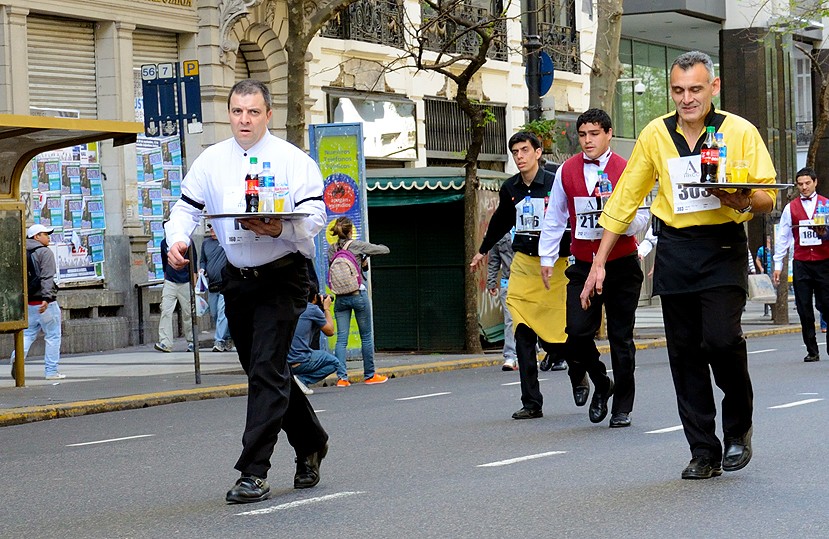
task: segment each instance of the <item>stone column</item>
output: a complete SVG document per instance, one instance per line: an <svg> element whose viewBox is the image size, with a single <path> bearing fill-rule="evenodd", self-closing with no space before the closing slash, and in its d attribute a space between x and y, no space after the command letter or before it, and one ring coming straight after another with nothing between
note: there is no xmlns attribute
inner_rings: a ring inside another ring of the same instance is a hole
<svg viewBox="0 0 829 539"><path fill-rule="evenodd" d="M0 6L0 113L15 114L29 114L28 84L24 84L19 81L28 81L27 26L28 9L14 6Z"/></svg>

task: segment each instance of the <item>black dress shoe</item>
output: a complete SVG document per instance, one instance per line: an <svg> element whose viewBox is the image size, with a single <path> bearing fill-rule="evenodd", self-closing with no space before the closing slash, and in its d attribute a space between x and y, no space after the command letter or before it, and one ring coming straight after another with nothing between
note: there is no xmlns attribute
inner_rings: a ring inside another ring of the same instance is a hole
<svg viewBox="0 0 829 539"><path fill-rule="evenodd" d="M609 423L609 428L618 428L629 427L631 424L630 414L622 412L612 413Z"/></svg>
<svg viewBox="0 0 829 539"><path fill-rule="evenodd" d="M818 353L813 355L808 355L804 357L804 362L816 362L820 360Z"/></svg>
<svg viewBox="0 0 829 539"><path fill-rule="evenodd" d="M517 420L526 419L538 418L543 417L542 409L534 410L526 408L523 408L513 414L512 418Z"/></svg>
<svg viewBox="0 0 829 539"><path fill-rule="evenodd" d="M559 360L555 362L554 362L550 369L552 371L562 371L567 369L567 366L565 360Z"/></svg>
<svg viewBox="0 0 829 539"><path fill-rule="evenodd" d="M752 435L752 428L748 428L750 429L741 437L734 439L724 439L725 450L722 464L723 470L730 472L739 470L745 467L751 459L752 455L751 439Z"/></svg>
<svg viewBox="0 0 829 539"><path fill-rule="evenodd" d="M681 477L684 479L706 479L721 475L723 470L721 464L708 457L694 457L682 472Z"/></svg>
<svg viewBox="0 0 829 539"><path fill-rule="evenodd" d="M549 371L553 365L554 362L549 353L547 353L544 358L539 364L538 366L541 371Z"/></svg>
<svg viewBox="0 0 829 539"><path fill-rule="evenodd" d="M296 471L294 479L294 489L300 489L315 487L319 482L320 478L319 470L320 464L327 454L328 448L327 442L323 448L316 452L301 458L297 455L296 462Z"/></svg>
<svg viewBox="0 0 829 539"><path fill-rule="evenodd" d="M609 385L606 391L602 393L595 391L589 408L589 418L592 423L598 423L604 420L608 412L608 408L607 406L609 398L613 395L614 387L614 383L612 379L609 379Z"/></svg>
<svg viewBox="0 0 829 539"><path fill-rule="evenodd" d="M581 382L577 385L573 386L573 393L574 401L577 406L584 406L587 402L589 395L590 391L590 387L587 375L585 375Z"/></svg>
<svg viewBox="0 0 829 539"><path fill-rule="evenodd" d="M270 488L266 480L249 474L243 474L236 482L233 488L229 490L226 496L226 501L232 503L252 503L262 501L266 499L270 496Z"/></svg>

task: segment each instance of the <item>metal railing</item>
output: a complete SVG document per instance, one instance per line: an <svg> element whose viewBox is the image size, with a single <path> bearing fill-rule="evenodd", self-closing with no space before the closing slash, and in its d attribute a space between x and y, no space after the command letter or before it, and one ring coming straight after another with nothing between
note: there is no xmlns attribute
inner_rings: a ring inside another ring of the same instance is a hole
<svg viewBox="0 0 829 539"><path fill-rule="evenodd" d="M580 50L580 33L571 27L560 26L548 23L538 23L538 29L542 42L542 50L546 51L552 58L556 70L564 71L579 74L581 73Z"/></svg>
<svg viewBox="0 0 829 539"><path fill-rule="evenodd" d="M404 13L404 8L402 0L359 0L331 20L321 31L321 36L339 39L350 39L402 48L404 44L404 33L403 29Z"/></svg>
<svg viewBox="0 0 829 539"><path fill-rule="evenodd" d="M470 129L471 122L455 101L431 98L424 98L426 126L426 150L437 152L452 152L461 157L466 153L471 139ZM477 107L490 109L495 119L486 125L481 153L501 156L505 156L507 152L506 126L506 107L497 105L475 105Z"/></svg>
<svg viewBox="0 0 829 539"><path fill-rule="evenodd" d="M422 28L428 29L424 32L425 43L424 49L451 54L457 54L476 55L480 49L481 39L476 32L469 30L479 24L485 25L494 21L494 38L487 53L487 58L503 61L507 60L508 54L506 42L506 19L499 17L493 17L488 9L475 6L470 4L463 3L457 5L452 15L466 22L466 24L460 25L446 17L442 17L428 6L422 4L421 9Z"/></svg>

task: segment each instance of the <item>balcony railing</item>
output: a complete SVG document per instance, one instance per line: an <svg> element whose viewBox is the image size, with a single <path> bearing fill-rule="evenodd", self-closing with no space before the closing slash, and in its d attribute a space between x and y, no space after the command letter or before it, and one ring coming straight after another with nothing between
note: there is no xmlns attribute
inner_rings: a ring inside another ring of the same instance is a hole
<svg viewBox="0 0 829 539"><path fill-rule="evenodd" d="M404 13L404 8L402 0L360 0L350 6L327 24L320 33L324 37L343 39L349 39L392 46L398 48L402 48L404 44L404 33L403 29Z"/></svg>
<svg viewBox="0 0 829 539"><path fill-rule="evenodd" d="M477 33L469 29L477 25L489 23L493 18L490 14L489 10L469 4L458 4L452 14L456 17L468 21L468 25L459 25L453 21L445 18L438 20L440 15L428 6L421 5L422 28L428 29L425 33L425 49L449 54L472 55L477 55L481 44L481 40ZM506 19L499 18L494 21L494 28L495 36L487 53L488 58L503 61L507 60L508 54L506 43Z"/></svg>
<svg viewBox="0 0 829 539"><path fill-rule="evenodd" d="M547 23L539 23L538 27L542 42L542 49L550 55L554 63L555 69L576 74L581 74L580 49L580 33L571 27L560 26Z"/></svg>
<svg viewBox="0 0 829 539"><path fill-rule="evenodd" d="M812 122L796 122L796 146L809 146L811 142L813 134L813 126Z"/></svg>
<svg viewBox="0 0 829 539"><path fill-rule="evenodd" d="M467 150L471 140L471 123L458 104L454 101L432 98L424 98L425 110L426 138L425 142L426 150L434 156L448 155L463 156ZM486 124L483 143L480 153L492 156L504 157L507 152L506 123L506 107L502 105L480 104L475 106L479 108L487 108L493 115L495 120Z"/></svg>

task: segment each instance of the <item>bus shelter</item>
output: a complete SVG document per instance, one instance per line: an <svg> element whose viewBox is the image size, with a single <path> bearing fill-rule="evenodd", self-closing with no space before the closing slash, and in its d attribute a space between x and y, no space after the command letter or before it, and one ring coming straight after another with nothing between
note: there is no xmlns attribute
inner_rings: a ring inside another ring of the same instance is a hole
<svg viewBox="0 0 829 539"><path fill-rule="evenodd" d="M21 177L28 163L39 153L96 141L111 140L115 146L134 143L138 133L144 132L143 124L135 122L57 118L36 116L0 114L0 333L14 333L15 351L13 370L17 388L25 385L23 349L23 330L28 327L28 300L25 246L26 205L21 201Z"/></svg>

